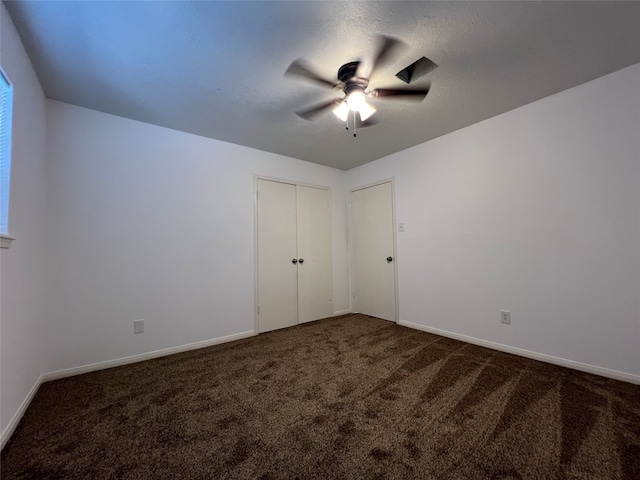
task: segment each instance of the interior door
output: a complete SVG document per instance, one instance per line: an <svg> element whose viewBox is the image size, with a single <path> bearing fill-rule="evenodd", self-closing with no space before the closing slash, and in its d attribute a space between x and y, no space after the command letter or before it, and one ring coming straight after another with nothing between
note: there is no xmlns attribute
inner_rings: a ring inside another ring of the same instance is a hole
<svg viewBox="0 0 640 480"><path fill-rule="evenodd" d="M329 190L297 185L297 245L299 258L298 263L298 318L299 324L331 316L333 311L332 304L331 233L331 210Z"/></svg>
<svg viewBox="0 0 640 480"><path fill-rule="evenodd" d="M353 191L350 196L352 279L353 309L357 312L396 322L396 276L394 248L393 199L391 182L381 184Z"/></svg>
<svg viewBox="0 0 640 480"><path fill-rule="evenodd" d="M258 223L257 232L258 254L258 317L259 331L264 332L297 324L298 314L297 277L296 185L259 179L258 183L257 216ZM296 263L291 262L295 259Z"/></svg>

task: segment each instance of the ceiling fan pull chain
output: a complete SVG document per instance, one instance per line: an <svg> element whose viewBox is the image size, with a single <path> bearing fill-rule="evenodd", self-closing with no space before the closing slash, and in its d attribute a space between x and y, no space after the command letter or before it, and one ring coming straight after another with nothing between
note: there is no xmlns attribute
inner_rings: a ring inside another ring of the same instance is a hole
<svg viewBox="0 0 640 480"><path fill-rule="evenodd" d="M356 131L356 113L354 110L353 114L354 124L353 130L354 130L353 136L355 137L357 136Z"/></svg>

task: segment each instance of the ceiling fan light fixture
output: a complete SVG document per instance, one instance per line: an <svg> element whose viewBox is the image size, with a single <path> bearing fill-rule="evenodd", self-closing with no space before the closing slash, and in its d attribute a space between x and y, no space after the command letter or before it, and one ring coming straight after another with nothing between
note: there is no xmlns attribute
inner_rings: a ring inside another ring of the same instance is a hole
<svg viewBox="0 0 640 480"><path fill-rule="evenodd" d="M349 108L346 102L342 101L333 110L333 112L338 118L344 122L346 122L348 117L349 109Z"/></svg>

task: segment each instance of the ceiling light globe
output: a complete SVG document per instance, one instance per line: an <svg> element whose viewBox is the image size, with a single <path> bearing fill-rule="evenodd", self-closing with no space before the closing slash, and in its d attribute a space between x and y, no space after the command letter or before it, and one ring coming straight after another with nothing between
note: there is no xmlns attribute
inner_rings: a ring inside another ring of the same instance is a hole
<svg viewBox="0 0 640 480"><path fill-rule="evenodd" d="M360 117L363 122L367 120L372 115L376 112L376 108L372 106L365 102L360 108L359 113Z"/></svg>
<svg viewBox="0 0 640 480"><path fill-rule="evenodd" d="M333 109L333 113L341 120L346 123L348 116L349 112L349 108L345 102L340 102L337 106L337 107Z"/></svg>
<svg viewBox="0 0 640 480"><path fill-rule="evenodd" d="M346 100L348 106L351 111L358 112L363 105L366 104L366 98L365 94L362 90L359 89L352 91L349 95Z"/></svg>

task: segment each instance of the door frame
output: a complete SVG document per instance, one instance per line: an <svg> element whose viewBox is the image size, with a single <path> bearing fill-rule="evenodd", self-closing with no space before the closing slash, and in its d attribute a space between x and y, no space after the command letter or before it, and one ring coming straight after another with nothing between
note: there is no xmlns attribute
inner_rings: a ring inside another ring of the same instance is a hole
<svg viewBox="0 0 640 480"><path fill-rule="evenodd" d="M334 233L333 222L334 218L333 213L333 197L331 187L317 184L303 182L276 177L258 174L254 174L253 188L254 236L253 236L254 250L254 334L259 335L259 314L258 310L259 304L259 291L258 252L258 181L263 180L293 185L320 189L328 191L329 197L329 207L331 223L330 261L331 265L331 288L332 310L334 303L333 252L333 247Z"/></svg>
<svg viewBox="0 0 640 480"><path fill-rule="evenodd" d="M349 267L349 280L350 294L349 298L351 311L354 311L353 275L353 244L351 240L353 237L353 231L351 205L351 196L353 192L388 183L391 183L391 200L393 239L394 277L395 311L395 324L400 323L399 312L398 266L397 255L397 231L396 212L395 189L395 177L391 177L361 186L349 188L348 207L347 217L348 225Z"/></svg>

